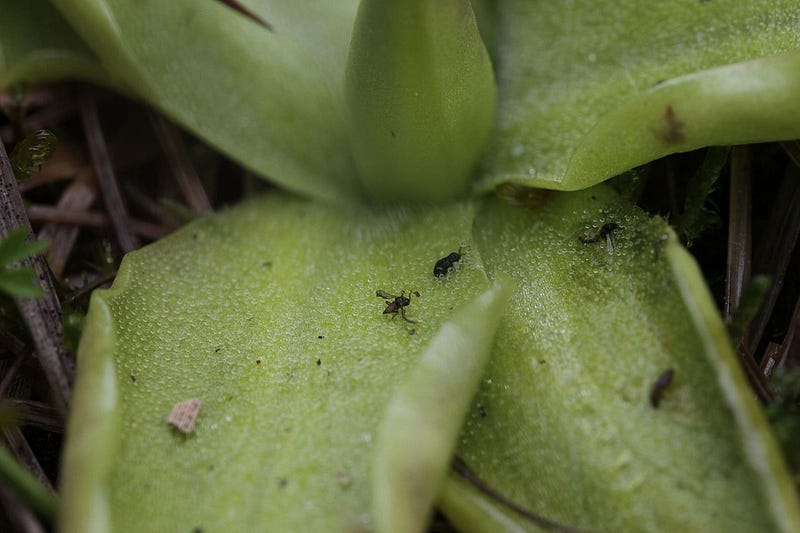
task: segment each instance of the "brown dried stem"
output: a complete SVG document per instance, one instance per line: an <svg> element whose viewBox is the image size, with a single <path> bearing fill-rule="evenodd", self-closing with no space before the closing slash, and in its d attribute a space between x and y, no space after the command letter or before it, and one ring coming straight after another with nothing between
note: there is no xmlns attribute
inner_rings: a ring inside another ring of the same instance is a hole
<svg viewBox="0 0 800 533"><path fill-rule="evenodd" d="M40 222L49 222L57 224L66 224L97 228L105 228L111 226L111 218L104 214L92 211L69 210L44 205L32 205L28 208L30 220ZM156 225L134 219L129 221L129 227L136 234L151 240L159 239L169 234L169 229Z"/></svg>
<svg viewBox="0 0 800 533"><path fill-rule="evenodd" d="M127 214L109 155L108 147L103 134L96 103L92 94L88 92L82 99L81 112L86 136L95 170L103 196L120 248L126 253L139 248L140 244L130 225Z"/></svg>
<svg viewBox="0 0 800 533"><path fill-rule="evenodd" d="M46 263L41 253L20 262L25 266L34 267L37 281L45 294L39 298L15 298L16 303L33 339L36 350L46 377L50 385L55 403L62 415L66 414L69 402L71 385L74 374L74 367L68 356L63 337L60 305ZM5 235L16 227L26 228L29 240L33 240L33 232L17 187L15 178L2 142L0 142L0 230L0 234Z"/></svg>
<svg viewBox="0 0 800 533"><path fill-rule="evenodd" d="M765 237L759 241L754 260L754 268L760 273L767 274L772 277L773 282L759 311L745 331L743 345L746 352L754 354L764 333L784 284L792 253L800 237L800 169L792 165L787 168L777 192L764 233Z"/></svg>
<svg viewBox="0 0 800 533"><path fill-rule="evenodd" d="M187 154L186 149L179 130L173 124L154 112L150 112L151 122L162 146L170 167L189 207L196 212L206 214L213 211L200 179Z"/></svg>

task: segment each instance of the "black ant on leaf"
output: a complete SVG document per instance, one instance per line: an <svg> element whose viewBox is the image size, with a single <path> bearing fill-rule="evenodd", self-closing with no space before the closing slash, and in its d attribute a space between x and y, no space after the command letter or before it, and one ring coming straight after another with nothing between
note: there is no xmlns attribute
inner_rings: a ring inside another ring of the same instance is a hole
<svg viewBox="0 0 800 533"><path fill-rule="evenodd" d="M398 312L404 321L411 323L417 323L417 321L408 318L405 313L405 309L411 302L410 298L412 295L419 298L420 294L418 291L409 291L409 297L405 297L405 291L402 291L400 296L390 294L381 290L376 290L376 296L384 299L387 305L382 314L393 314L393 319L397 316Z"/></svg>

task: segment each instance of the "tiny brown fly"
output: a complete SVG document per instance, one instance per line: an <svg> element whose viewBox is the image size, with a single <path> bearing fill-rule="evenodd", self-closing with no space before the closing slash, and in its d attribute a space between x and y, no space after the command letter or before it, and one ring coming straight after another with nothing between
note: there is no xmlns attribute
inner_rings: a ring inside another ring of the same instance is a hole
<svg viewBox="0 0 800 533"><path fill-rule="evenodd" d="M402 291L400 296L390 294L381 290L376 290L376 296L384 299L387 305L382 314L393 314L392 319L396 318L398 312L404 321L411 323L417 323L417 321L408 318L405 313L405 308L411 303L410 296L420 297L419 291L409 291L409 297L405 297L405 291Z"/></svg>

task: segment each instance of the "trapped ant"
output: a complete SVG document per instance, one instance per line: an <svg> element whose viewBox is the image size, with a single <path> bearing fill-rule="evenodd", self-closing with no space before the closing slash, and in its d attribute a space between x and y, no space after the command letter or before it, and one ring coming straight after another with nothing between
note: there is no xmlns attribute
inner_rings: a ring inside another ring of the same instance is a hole
<svg viewBox="0 0 800 533"><path fill-rule="evenodd" d="M406 322L413 323L417 323L417 321L409 319L406 315L404 308L410 304L410 297L413 296L419 297L420 293L417 291L409 291L409 297L405 297L405 291L401 291L401 296L393 295L381 290L376 290L376 296L382 298L386 301L387 305L382 314L393 314L393 320L399 312L401 316Z"/></svg>

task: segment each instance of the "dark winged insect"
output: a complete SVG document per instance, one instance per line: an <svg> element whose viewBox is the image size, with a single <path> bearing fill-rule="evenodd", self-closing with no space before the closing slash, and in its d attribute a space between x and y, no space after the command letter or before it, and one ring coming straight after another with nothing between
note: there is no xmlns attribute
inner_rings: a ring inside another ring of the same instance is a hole
<svg viewBox="0 0 800 533"><path fill-rule="evenodd" d="M453 252L448 255L438 260L435 264L433 271L435 277L441 278L446 276L453 269L455 265L462 257L461 253L457 252Z"/></svg>
<svg viewBox="0 0 800 533"><path fill-rule="evenodd" d="M393 314L393 318L395 318L399 312L404 321L411 323L416 323L416 321L408 318L405 313L405 309L410 303L410 298L412 295L417 297L421 296L418 291L409 291L409 297L405 297L405 291L402 291L400 296L390 294L381 290L376 290L376 296L384 299L387 305L382 314Z"/></svg>
<svg viewBox="0 0 800 533"><path fill-rule="evenodd" d="M674 375L674 370L670 368L661 373L653 384L651 389L650 398L650 403L654 408L658 408L662 399L664 392L672 383Z"/></svg>
<svg viewBox="0 0 800 533"><path fill-rule="evenodd" d="M609 237L611 233L619 229L619 225L614 222L609 222L602 226L593 237L579 237L580 242L586 244L596 243L597 242L604 238Z"/></svg>

